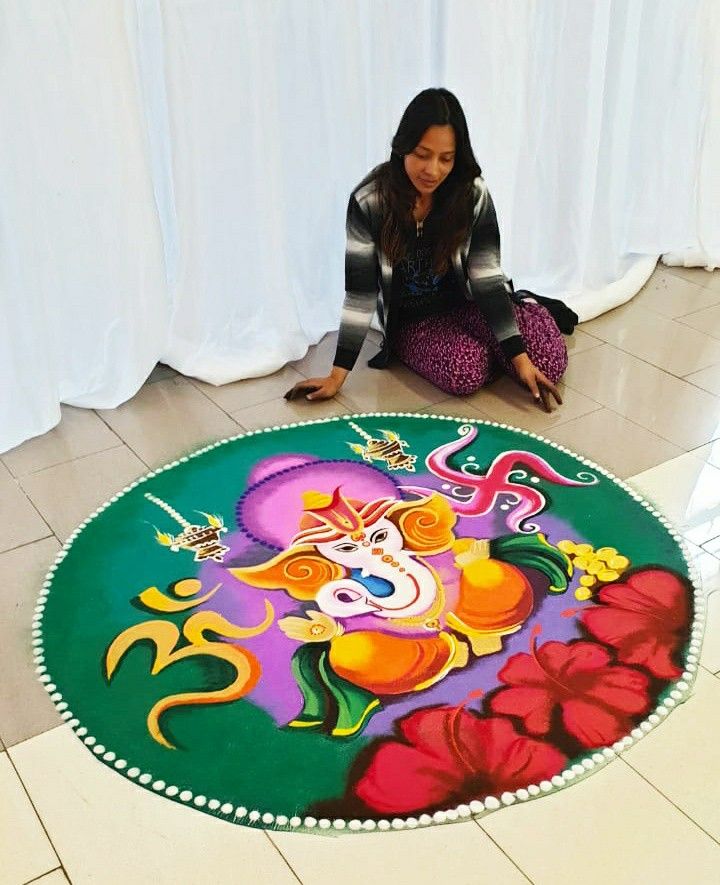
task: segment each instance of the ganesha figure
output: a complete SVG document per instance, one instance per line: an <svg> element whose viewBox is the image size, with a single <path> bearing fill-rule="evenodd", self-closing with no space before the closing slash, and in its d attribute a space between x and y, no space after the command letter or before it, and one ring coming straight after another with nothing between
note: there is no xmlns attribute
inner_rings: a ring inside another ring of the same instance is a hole
<svg viewBox="0 0 720 885"><path fill-rule="evenodd" d="M322 729L337 737L358 733L380 705L380 698L421 691L439 682L454 669L466 667L474 658L500 651L503 637L520 629L533 610L533 589L522 565L542 571L550 581L550 592L564 592L573 567L565 554L548 543L543 535L514 534L488 541L454 536L457 516L447 499L435 494L409 501L386 497L366 502L346 498L338 487L332 495L309 491L303 496L304 510L298 530L288 549L259 565L229 570L247 585L281 591L308 605L302 616L285 616L278 624L288 637L301 643L292 660L293 672L304 698L303 709L290 726Z"/></svg>

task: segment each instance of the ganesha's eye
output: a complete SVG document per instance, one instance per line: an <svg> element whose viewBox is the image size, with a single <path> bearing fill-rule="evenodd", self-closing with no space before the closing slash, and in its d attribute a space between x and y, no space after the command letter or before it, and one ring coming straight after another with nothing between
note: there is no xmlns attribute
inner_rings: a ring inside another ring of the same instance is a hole
<svg viewBox="0 0 720 885"><path fill-rule="evenodd" d="M362 595L354 589L349 588L341 589L334 591L334 596L337 601L344 603L352 603L362 598Z"/></svg>
<svg viewBox="0 0 720 885"><path fill-rule="evenodd" d="M372 543L380 543L386 540L388 536L388 529L380 529L374 533L371 537Z"/></svg>
<svg viewBox="0 0 720 885"><path fill-rule="evenodd" d="M338 552L349 553L357 551L358 549L357 545L348 543L346 544L342 544L335 547L334 549L338 551Z"/></svg>

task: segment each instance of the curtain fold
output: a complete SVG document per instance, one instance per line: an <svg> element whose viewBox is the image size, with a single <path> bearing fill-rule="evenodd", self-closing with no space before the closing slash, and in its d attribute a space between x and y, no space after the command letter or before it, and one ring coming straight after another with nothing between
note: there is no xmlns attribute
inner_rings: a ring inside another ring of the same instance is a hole
<svg viewBox="0 0 720 885"><path fill-rule="evenodd" d="M710 249L709 229L720 230L720 213L707 210L701 222L696 204L710 189L710 176L717 176L718 138L712 132L720 112L720 101L710 90L718 75L718 27L710 37L707 32L718 12L718 5L697 0L610 0L495 3L491 0L448 0L444 79L464 103L480 160L498 209L503 245L503 266L517 286L564 300L586 321L630 299L648 279L660 254L677 250L684 254L696 248L702 222ZM701 143L703 129L712 137Z"/></svg>
<svg viewBox="0 0 720 885"><path fill-rule="evenodd" d="M58 422L60 402L89 407L113 407L134 395L157 360L214 384L270 373L301 354L338 323L343 284L344 222L348 193L370 168L388 157L390 140L409 98L431 84L455 90L467 113L476 154L497 206L503 243L503 267L517 287L564 299L586 320L631 298L642 287L661 253L668 264L720 265L720 6L713 0L505 0L264 0L109 0L101 5L75 0L1 0L0 9L0 289L3 322L0 326L0 453Z"/></svg>
<svg viewBox="0 0 720 885"><path fill-rule="evenodd" d="M690 206L688 225L682 236L669 247L669 251L663 257L663 262L672 266L700 266L712 271L720 266L720 26L720 4L715 0L702 0L697 9L695 38L688 50L695 53L700 70L697 82L697 98L700 104L697 149L692 159L693 179L691 192L686 195Z"/></svg>
<svg viewBox="0 0 720 885"><path fill-rule="evenodd" d="M169 118L148 111L151 143L171 143L174 208L169 205L170 186L157 190L162 217L174 217L174 227L165 224L166 252L178 255L176 278L170 283L173 309L168 348L162 358L182 372L216 384L269 373L302 354L337 322L343 286L344 223L348 193L370 167L386 158L391 133L412 91L433 79L431 19L434 5L427 2L268 2L221 0L211 3L138 2L139 15L161 16L164 28L140 31L142 55L164 54ZM402 31L409 39L396 41Z"/></svg>
<svg viewBox="0 0 720 885"><path fill-rule="evenodd" d="M133 396L165 348L169 311L160 231L147 158L145 127L132 66L122 3L16 1L0 3L0 298L2 303L0 333L0 452L48 430L60 420L60 403L91 407L114 407Z"/></svg>

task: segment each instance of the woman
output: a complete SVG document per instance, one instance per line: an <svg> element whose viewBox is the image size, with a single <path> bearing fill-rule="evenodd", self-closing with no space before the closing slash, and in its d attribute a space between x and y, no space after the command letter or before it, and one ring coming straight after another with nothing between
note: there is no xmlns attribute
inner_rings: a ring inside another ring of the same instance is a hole
<svg viewBox="0 0 720 885"><path fill-rule="evenodd" d="M304 394L311 401L334 397L357 359L376 309L384 331L383 347L368 365L383 369L394 355L414 371L451 395L468 395L481 388L502 369L523 383L537 403L550 412L550 395L559 403L563 402L555 385L568 365L564 340L549 312L537 302L519 299L501 270L499 233L494 207L471 146L464 113L456 97L446 89L427 89L417 95L406 109L392 143L391 159L373 170L351 194L347 213L346 292L334 364L329 376L301 381L285 395L291 399Z"/></svg>

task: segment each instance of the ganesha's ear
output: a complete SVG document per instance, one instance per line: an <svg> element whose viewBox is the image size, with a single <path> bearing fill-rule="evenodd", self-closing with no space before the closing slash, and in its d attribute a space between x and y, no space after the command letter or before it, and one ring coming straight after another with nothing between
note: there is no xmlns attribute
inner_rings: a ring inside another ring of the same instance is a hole
<svg viewBox="0 0 720 885"><path fill-rule="evenodd" d="M394 505L386 514L386 518L395 524L403 535L405 549L427 555L437 554L450 549L454 541L453 529L457 520L457 516L446 499L434 493L428 497L410 502L404 501Z"/></svg>
<svg viewBox="0 0 720 885"><path fill-rule="evenodd" d="M347 570L338 564L332 562L319 554L313 545L301 545L282 552L265 563L256 566L233 568L227 570L240 580L252 586L267 589L283 589L296 599L305 601L313 599L321 586L331 581L337 580L347 575Z"/></svg>

